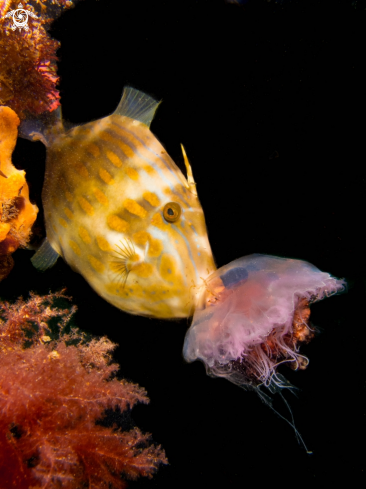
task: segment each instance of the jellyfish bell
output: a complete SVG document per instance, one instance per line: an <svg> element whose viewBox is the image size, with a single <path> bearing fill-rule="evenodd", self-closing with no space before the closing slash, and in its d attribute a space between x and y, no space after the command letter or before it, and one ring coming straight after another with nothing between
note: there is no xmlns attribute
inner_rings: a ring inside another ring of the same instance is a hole
<svg viewBox="0 0 366 489"><path fill-rule="evenodd" d="M286 363L296 370L306 368L309 359L299 353L300 345L311 340L314 335L314 329L309 324L310 304L345 290L346 285L344 280L338 280L305 261L258 254L253 254L234 261L212 273L204 282L198 301L191 326L186 335L183 352L185 359L189 362L199 359L205 364L207 373L211 376L223 377L244 388L255 388L258 392L262 386L272 392L291 385L276 370L281 363Z"/></svg>

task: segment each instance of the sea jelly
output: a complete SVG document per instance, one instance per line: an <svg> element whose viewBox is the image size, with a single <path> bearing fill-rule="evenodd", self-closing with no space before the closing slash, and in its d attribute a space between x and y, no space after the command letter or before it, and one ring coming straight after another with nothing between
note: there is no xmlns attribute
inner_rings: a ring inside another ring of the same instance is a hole
<svg viewBox="0 0 366 489"><path fill-rule="evenodd" d="M255 389L261 394L260 386L267 387L271 393L290 385L276 370L279 364L288 363L294 370L307 368L308 359L299 353L299 344L307 342L314 336L314 330L309 324L310 304L345 290L345 281L337 279L304 261L259 254L253 254L233 261L212 273L206 280L201 292L191 326L186 335L183 352L185 359L189 362L199 359L205 364L208 375L226 378L241 387ZM262 399L266 401L266 395L261 395Z"/></svg>

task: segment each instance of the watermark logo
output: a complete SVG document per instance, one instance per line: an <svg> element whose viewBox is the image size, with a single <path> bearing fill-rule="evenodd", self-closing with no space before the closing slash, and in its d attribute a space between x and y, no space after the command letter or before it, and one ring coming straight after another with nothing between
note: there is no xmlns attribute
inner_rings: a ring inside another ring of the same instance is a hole
<svg viewBox="0 0 366 489"><path fill-rule="evenodd" d="M10 11L5 15L5 18L12 18L13 20L13 24L11 28L14 32L17 28L20 30L25 29L23 30L27 31L29 30L28 23L28 16L32 16L31 17L36 19L37 17L32 11L26 10L24 9L22 4L20 2L18 5L18 9Z"/></svg>

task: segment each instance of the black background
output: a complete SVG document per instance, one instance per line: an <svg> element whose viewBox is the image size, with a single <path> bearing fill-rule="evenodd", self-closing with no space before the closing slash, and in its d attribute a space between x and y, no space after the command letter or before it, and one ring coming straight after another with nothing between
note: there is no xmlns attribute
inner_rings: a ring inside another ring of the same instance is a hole
<svg viewBox="0 0 366 489"><path fill-rule="evenodd" d="M248 1L239 6L219 0L134 1L90 0L80 3L54 23L52 33L61 43L59 69L63 116L72 123L82 123L108 115L117 107L124 85L129 84L163 101L150 128L180 167L184 166L179 144L184 143L193 170L206 219L211 244L218 268L239 257L255 252L305 259L323 270L348 281L349 292L312 306L312 321L322 331L303 351L311 360L305 372L293 372L285 368L281 372L300 389L297 397L286 395L293 409L296 425L312 455L297 444L293 430L252 393L244 391L226 381L207 377L202 363L185 364L181 351L189 320L161 321L127 315L102 300L86 282L60 259L54 268L41 275L28 262L33 252L19 249L14 256L16 264L11 276L0 284L2 298L27 297L29 290L45 293L66 287L78 308L75 320L80 327L119 343L114 359L121 365L121 375L145 387L151 399L150 406L137 406L133 411L134 422L165 449L170 465L161 468L153 479L130 483L130 488L151 487L234 488L328 484L345 481L348 487L358 487L364 477L365 402L365 182L365 2L345 1ZM14 156L16 167L26 169L33 199L40 203L45 154L42 144L19 140ZM281 413L285 413L280 403L274 403Z"/></svg>

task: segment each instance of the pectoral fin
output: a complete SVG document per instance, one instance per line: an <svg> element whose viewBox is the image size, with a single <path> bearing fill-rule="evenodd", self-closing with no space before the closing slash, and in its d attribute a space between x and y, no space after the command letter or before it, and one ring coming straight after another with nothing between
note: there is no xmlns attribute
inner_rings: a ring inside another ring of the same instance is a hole
<svg viewBox="0 0 366 489"><path fill-rule="evenodd" d="M31 259L32 264L36 269L40 271L44 271L54 266L59 256L59 255L53 248L49 242L47 238L45 239L40 247Z"/></svg>

